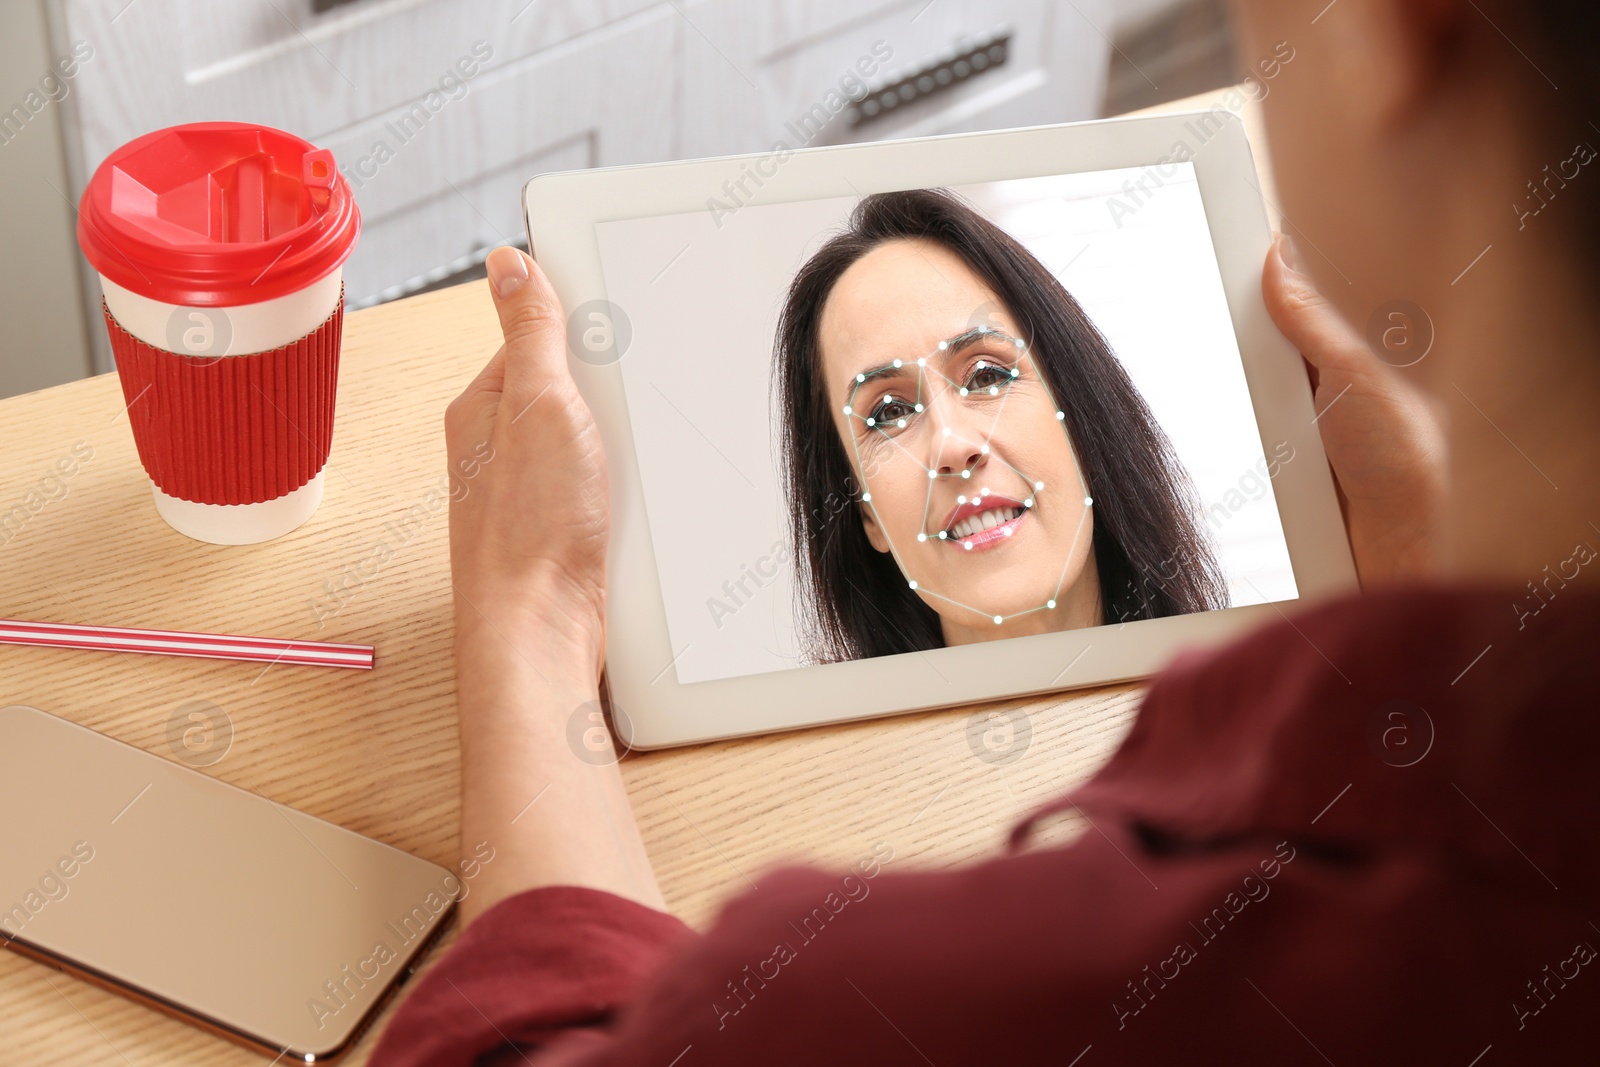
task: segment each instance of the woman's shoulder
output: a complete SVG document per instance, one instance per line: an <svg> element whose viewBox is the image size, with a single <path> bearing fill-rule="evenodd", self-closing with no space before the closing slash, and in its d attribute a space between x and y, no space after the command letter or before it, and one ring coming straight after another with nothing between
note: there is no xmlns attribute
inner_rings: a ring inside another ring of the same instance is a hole
<svg viewBox="0 0 1600 1067"><path fill-rule="evenodd" d="M1293 714L1308 702L1339 704L1426 696L1452 705L1511 701L1548 690L1553 685L1581 688L1600 678L1591 666L1591 652L1600 636L1600 593L1569 586L1537 597L1530 587L1520 590L1507 586L1411 586L1346 596L1301 608L1279 603L1276 618L1217 649L1182 653L1153 683L1149 701L1159 705L1181 693L1185 703L1219 716L1252 717Z"/></svg>
<svg viewBox="0 0 1600 1067"><path fill-rule="evenodd" d="M1186 653L1153 682L1126 742L1102 771L1071 797L1087 809L1117 810L1185 835L1212 836L1268 829L1369 843L1374 840L1499 842L1499 829L1519 840L1507 821L1533 839L1562 831L1548 813L1600 802L1600 787L1585 769L1600 752L1600 720L1591 710L1600 696L1600 596L1569 583L1535 599L1527 589L1415 587L1347 597L1298 611L1283 607L1282 617L1215 651ZM1497 831L1473 805L1495 805Z"/></svg>

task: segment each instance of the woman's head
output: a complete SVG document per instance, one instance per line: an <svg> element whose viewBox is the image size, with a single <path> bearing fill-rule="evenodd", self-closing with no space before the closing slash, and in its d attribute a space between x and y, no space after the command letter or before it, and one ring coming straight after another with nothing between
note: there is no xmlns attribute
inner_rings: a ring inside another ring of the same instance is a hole
<svg viewBox="0 0 1600 1067"><path fill-rule="evenodd" d="M1325 0L1234 0L1239 60L1250 66L1286 40L1296 52L1261 105L1284 228L1296 237L1304 268L1346 319L1361 329L1383 305L1402 299L1426 308L1440 330L1441 353L1461 347L1450 326L1458 325L1461 340L1482 340L1493 327L1485 319L1512 308L1511 285L1520 282L1547 294L1575 280L1556 260L1583 265L1582 288L1593 289L1600 226L1600 166L1580 161L1600 145L1600 74L1593 50L1600 37L1600 5L1566 0L1371 0L1329 6ZM1414 376L1453 394L1443 375L1448 356L1418 365Z"/></svg>
<svg viewBox="0 0 1600 1067"><path fill-rule="evenodd" d="M779 328L776 376L790 514L814 653L825 660L888 654L964 641L1202 610L1225 603L1224 586L1199 526L1187 482L1167 442L1110 349L1076 302L1026 249L948 192L921 190L864 197L844 230L821 247L793 281Z"/></svg>
<svg viewBox="0 0 1600 1067"><path fill-rule="evenodd" d="M1436 513L1392 526L1387 539L1411 524L1444 573L1523 583L1576 533L1591 535L1595 477L1600 376L1594 338L1600 334L1600 126L1599 5L1569 0L1323 0L1234 0L1239 57L1248 64L1288 39L1297 53L1261 104L1278 209L1297 249L1300 268L1321 295L1293 297L1287 310L1318 318L1322 299L1387 357L1390 321L1401 344L1426 354L1391 377L1403 399L1413 385L1433 400L1444 437L1429 457L1443 476ZM1351 519L1370 506L1385 515L1414 495L1390 481L1357 486L1358 498L1344 500ZM1393 438L1368 428L1340 442L1394 470L1404 470ZM1343 422L1359 425L1375 410L1365 407L1341 412Z"/></svg>

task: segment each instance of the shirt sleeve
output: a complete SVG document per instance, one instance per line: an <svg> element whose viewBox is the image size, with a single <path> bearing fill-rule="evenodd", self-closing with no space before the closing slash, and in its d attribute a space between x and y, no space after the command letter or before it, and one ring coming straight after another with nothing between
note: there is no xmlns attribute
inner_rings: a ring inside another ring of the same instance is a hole
<svg viewBox="0 0 1600 1067"><path fill-rule="evenodd" d="M371 1058L370 1067L485 1067L526 1062L523 1052L541 1048L565 1035L581 1047L585 1030L598 1033L631 998L640 978L653 970L674 945L694 938L690 929L674 917L604 891L570 886L532 889L498 903L465 929L447 954L419 982L395 1013Z"/></svg>

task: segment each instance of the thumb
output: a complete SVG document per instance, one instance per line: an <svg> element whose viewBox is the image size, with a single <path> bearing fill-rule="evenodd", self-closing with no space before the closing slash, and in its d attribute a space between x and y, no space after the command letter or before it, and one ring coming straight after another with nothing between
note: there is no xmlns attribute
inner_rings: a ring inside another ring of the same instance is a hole
<svg viewBox="0 0 1600 1067"><path fill-rule="evenodd" d="M560 302L543 270L526 254L511 245L494 249L486 259L486 271L504 337L504 392L512 401L533 396L569 373L566 361L566 327Z"/></svg>
<svg viewBox="0 0 1600 1067"><path fill-rule="evenodd" d="M1263 270L1263 297L1271 318L1285 336L1317 371L1330 370L1357 371L1378 361L1362 337L1315 287L1311 279L1293 267L1287 236L1280 234L1274 243Z"/></svg>

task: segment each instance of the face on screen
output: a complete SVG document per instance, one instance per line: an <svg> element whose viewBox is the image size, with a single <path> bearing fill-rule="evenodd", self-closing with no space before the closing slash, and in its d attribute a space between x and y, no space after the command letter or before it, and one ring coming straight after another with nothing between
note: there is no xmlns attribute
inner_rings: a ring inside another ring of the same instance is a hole
<svg viewBox="0 0 1600 1067"><path fill-rule="evenodd" d="M1293 449L1266 460L1193 164L1180 164L1130 219L1121 198L1142 167L749 205L730 217L691 212L597 224L609 298L632 319L633 347L616 365L624 385L649 541L681 683L975 645L949 660L972 665L1005 657L1005 640L1081 630L1294 598L1295 581L1269 481Z"/></svg>
<svg viewBox="0 0 1600 1067"><path fill-rule="evenodd" d="M947 643L955 644L1098 624L1102 613L1092 553L1093 508L1059 408L1021 329L996 296L952 250L928 240L902 239L881 243L844 270L828 295L819 324L820 361L836 428L862 487L858 516L874 549L892 555L909 584L938 615Z"/></svg>

